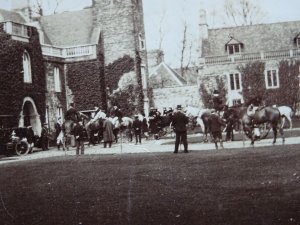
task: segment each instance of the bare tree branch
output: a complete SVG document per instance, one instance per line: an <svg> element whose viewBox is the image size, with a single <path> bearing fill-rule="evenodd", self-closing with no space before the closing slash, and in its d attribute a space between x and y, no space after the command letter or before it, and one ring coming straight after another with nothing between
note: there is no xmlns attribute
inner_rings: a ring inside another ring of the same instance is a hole
<svg viewBox="0 0 300 225"><path fill-rule="evenodd" d="M187 38L187 25L186 21L184 21L183 34L182 44L181 53L180 65L181 65L180 67L181 71L181 75L184 76L184 63L185 53Z"/></svg>
<svg viewBox="0 0 300 225"><path fill-rule="evenodd" d="M266 13L263 12L253 1L249 0L226 0L224 5L224 9L227 19L229 20L229 24L233 24L235 26L240 26L251 25L253 24L262 22L265 17Z"/></svg>
<svg viewBox="0 0 300 225"><path fill-rule="evenodd" d="M162 50L162 44L165 36L165 32L163 30L163 22L165 18L166 14L166 9L163 9L162 15L160 19L159 26L159 50Z"/></svg>

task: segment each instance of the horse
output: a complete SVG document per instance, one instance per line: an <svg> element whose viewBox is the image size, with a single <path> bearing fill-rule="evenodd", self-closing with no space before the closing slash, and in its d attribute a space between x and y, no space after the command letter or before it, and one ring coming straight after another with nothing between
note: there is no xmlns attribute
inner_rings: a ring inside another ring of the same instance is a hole
<svg viewBox="0 0 300 225"><path fill-rule="evenodd" d="M109 118L113 125L113 132L115 139L116 144L118 142L118 138L119 132L121 128L121 124L118 117L111 117Z"/></svg>
<svg viewBox="0 0 300 225"><path fill-rule="evenodd" d="M199 125L197 121L198 116L201 109L197 107L189 106L188 105L185 109L185 114L189 119L189 128L190 126L191 130L194 130L197 125Z"/></svg>
<svg viewBox="0 0 300 225"><path fill-rule="evenodd" d="M132 142L133 138L132 128L133 120L132 118L128 117L122 117L122 120L120 126L120 131L122 132L124 131L129 142Z"/></svg>
<svg viewBox="0 0 300 225"><path fill-rule="evenodd" d="M65 146L66 150L69 150L69 146L71 142L71 138L73 131L74 127L76 126L76 122L75 122L72 120L66 120L62 125L62 129L64 133L64 141L63 145Z"/></svg>
<svg viewBox="0 0 300 225"><path fill-rule="evenodd" d="M266 106L255 110L251 104L247 109L245 113L243 114L242 121L243 129L245 133L251 140L251 145L254 146L254 142L257 138L257 134L255 134L255 126L267 124L269 124L273 130L274 137L273 138L273 144L277 143L276 142L277 136L277 129L279 124L279 130L282 137L282 141L284 144L285 140L281 123L281 115L278 109L270 106Z"/></svg>
<svg viewBox="0 0 300 225"><path fill-rule="evenodd" d="M292 121L293 111L291 107L287 106L279 106L277 107L281 115L283 120L282 123L282 127L283 127L285 123L285 119L287 119L289 121L290 129L292 129Z"/></svg>
<svg viewBox="0 0 300 225"><path fill-rule="evenodd" d="M197 124L198 126L199 124L203 133L203 141L206 142L208 141L208 133L210 133L209 122L211 114L211 109L200 109L198 113L197 120L196 118Z"/></svg>
<svg viewBox="0 0 300 225"><path fill-rule="evenodd" d="M106 117L106 115L105 113L100 111L100 112L97 113L97 118L95 115L95 117L91 119L83 114L81 114L82 116L84 126L86 130L89 142L88 145L89 145L92 143L94 146L95 144L94 138L96 134L98 138L98 143L101 140L103 131L103 121Z"/></svg>

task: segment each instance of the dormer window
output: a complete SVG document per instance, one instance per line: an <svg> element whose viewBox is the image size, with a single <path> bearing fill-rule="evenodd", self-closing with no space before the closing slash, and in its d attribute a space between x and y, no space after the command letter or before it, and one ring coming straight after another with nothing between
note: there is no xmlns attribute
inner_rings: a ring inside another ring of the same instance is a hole
<svg viewBox="0 0 300 225"><path fill-rule="evenodd" d="M298 49L299 48L300 50L300 32L294 39L294 41Z"/></svg>
<svg viewBox="0 0 300 225"><path fill-rule="evenodd" d="M240 42L231 37L231 39L225 44L225 48L226 52L230 55L241 53L244 46L243 43Z"/></svg>

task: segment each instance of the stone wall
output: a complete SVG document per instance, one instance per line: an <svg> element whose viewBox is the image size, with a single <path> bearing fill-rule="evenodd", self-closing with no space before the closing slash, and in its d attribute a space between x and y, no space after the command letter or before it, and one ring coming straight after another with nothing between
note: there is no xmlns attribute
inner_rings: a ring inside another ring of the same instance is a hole
<svg viewBox="0 0 300 225"><path fill-rule="evenodd" d="M165 88L153 89L153 97L154 107L158 109L158 110L162 110L163 107L170 107L174 108L178 105L182 105L184 107L189 105L192 106L200 106L200 102L199 89L197 85L193 85L195 86L181 86Z"/></svg>

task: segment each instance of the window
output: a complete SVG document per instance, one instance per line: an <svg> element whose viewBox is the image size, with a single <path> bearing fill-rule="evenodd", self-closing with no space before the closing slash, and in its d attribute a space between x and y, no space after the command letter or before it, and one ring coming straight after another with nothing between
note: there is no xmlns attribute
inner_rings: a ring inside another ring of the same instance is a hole
<svg viewBox="0 0 300 225"><path fill-rule="evenodd" d="M233 74L229 74L229 80L230 90L241 90L241 80L240 76L242 76L238 73L231 73Z"/></svg>
<svg viewBox="0 0 300 225"><path fill-rule="evenodd" d="M139 37L140 49L143 50L145 49L145 42L144 38L143 38L141 33L140 32Z"/></svg>
<svg viewBox="0 0 300 225"><path fill-rule="evenodd" d="M232 102L233 102L233 106L237 105L241 105L242 103L241 99L233 99Z"/></svg>
<svg viewBox="0 0 300 225"><path fill-rule="evenodd" d="M59 68L55 67L54 70L54 88L55 92L61 92L61 84L60 75Z"/></svg>
<svg viewBox="0 0 300 225"><path fill-rule="evenodd" d="M266 86L267 89L274 88L278 88L279 86L279 81L278 70L267 70L265 74L265 78Z"/></svg>
<svg viewBox="0 0 300 225"><path fill-rule="evenodd" d="M239 44L229 44L231 45L227 45L227 50L228 54L233 54L240 53L241 51L241 45Z"/></svg>
<svg viewBox="0 0 300 225"><path fill-rule="evenodd" d="M25 83L32 83L32 79L31 66L30 57L27 51L26 50L23 54L23 76L24 76L23 78Z"/></svg>
<svg viewBox="0 0 300 225"><path fill-rule="evenodd" d="M300 48L300 37L296 39L296 42L297 48Z"/></svg>
<svg viewBox="0 0 300 225"><path fill-rule="evenodd" d="M49 122L50 122L49 119L49 106L46 106L45 117L45 123L47 123L48 125L49 128Z"/></svg>
<svg viewBox="0 0 300 225"><path fill-rule="evenodd" d="M60 106L58 106L57 108L57 112L56 115L58 119L60 117L63 122L63 108Z"/></svg>

